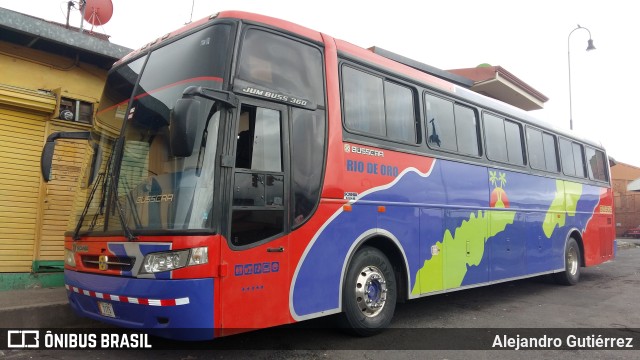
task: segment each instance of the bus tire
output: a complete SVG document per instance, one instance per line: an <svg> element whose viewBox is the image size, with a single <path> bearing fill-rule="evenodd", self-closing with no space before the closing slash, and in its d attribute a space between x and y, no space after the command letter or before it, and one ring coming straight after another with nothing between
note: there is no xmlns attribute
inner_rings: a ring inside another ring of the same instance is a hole
<svg viewBox="0 0 640 360"><path fill-rule="evenodd" d="M351 333L361 336L371 336L384 330L390 323L394 313L397 299L396 279L392 265L386 256L378 249L365 246L357 251L352 260L345 279L343 291L343 324Z"/></svg>
<svg viewBox="0 0 640 360"><path fill-rule="evenodd" d="M573 237L570 237L567 242L565 249L565 267L564 271L554 274L554 278L557 283L568 286L577 284L580 277L581 252L577 242Z"/></svg>

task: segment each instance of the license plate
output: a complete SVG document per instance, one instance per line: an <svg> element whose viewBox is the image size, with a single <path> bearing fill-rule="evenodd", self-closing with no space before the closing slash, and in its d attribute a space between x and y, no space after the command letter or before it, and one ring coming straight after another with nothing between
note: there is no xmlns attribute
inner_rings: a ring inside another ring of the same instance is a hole
<svg viewBox="0 0 640 360"><path fill-rule="evenodd" d="M112 304L104 302L97 302L100 313L103 316L115 318L116 316L112 306Z"/></svg>

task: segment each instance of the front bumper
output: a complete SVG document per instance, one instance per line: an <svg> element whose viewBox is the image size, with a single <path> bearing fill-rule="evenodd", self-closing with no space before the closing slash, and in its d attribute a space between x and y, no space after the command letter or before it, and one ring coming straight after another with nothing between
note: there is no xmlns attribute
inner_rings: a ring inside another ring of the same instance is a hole
<svg viewBox="0 0 640 360"><path fill-rule="evenodd" d="M205 340L214 338L214 283L212 278L179 280L141 279L91 274L65 270L65 283L71 307L79 315L121 327L137 329L162 337L184 340ZM99 308L99 302L110 304L116 317L102 315Z"/></svg>

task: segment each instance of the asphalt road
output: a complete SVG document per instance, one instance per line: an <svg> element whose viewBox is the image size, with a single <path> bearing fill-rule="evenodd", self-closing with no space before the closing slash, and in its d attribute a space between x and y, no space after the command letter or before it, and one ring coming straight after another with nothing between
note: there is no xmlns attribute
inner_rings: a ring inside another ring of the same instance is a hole
<svg viewBox="0 0 640 360"><path fill-rule="evenodd" d="M619 249L615 261L589 268L583 268L579 285L569 287L557 285L546 279L529 279L428 297L398 305L391 329L379 335L364 339L351 336L332 328L331 318L318 319L290 326L263 330L200 343L180 343L177 350L0 350L0 356L9 359L106 359L117 358L122 360L143 358L192 360L197 359L374 359L521 359L577 358L594 359L638 359L640 319L640 247ZM634 331L636 350L518 350L423 350L427 349L490 348L492 344L487 338L492 339L495 334L513 334L523 328L529 328L536 337L563 335L574 331L578 334L607 334L614 329L622 334ZM162 343L166 346L173 347L172 343Z"/></svg>

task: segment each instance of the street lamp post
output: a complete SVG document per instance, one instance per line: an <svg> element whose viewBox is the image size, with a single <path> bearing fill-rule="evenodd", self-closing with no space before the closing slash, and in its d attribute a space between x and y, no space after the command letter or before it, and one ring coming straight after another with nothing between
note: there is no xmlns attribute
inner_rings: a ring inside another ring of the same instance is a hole
<svg viewBox="0 0 640 360"><path fill-rule="evenodd" d="M591 33L587 28L576 25L578 26L569 33L567 43L568 41L568 69L569 77L568 75L569 83L569 94L570 116L570 129L573 130L572 107L571 83L571 70L570 49L570 40L571 34L577 30L582 29L586 30L589 34L588 46L586 50L587 51L595 50L596 49L591 38Z"/></svg>

